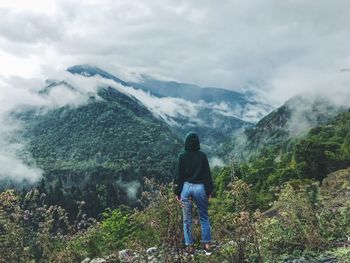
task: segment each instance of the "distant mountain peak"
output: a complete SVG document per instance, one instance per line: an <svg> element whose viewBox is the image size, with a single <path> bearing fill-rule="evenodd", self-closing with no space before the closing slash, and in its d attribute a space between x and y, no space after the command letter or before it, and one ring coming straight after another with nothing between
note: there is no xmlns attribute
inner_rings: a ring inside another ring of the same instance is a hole
<svg viewBox="0 0 350 263"><path fill-rule="evenodd" d="M103 70L95 66L88 64L81 64L79 65L75 65L68 68L66 70L72 73L87 71L87 72L92 71L101 71Z"/></svg>
<svg viewBox="0 0 350 263"><path fill-rule="evenodd" d="M103 70L98 67L87 64L83 64L81 65L77 65L67 68L66 70L72 74L76 74L81 75L87 77L92 77L98 75L104 78L113 80L116 82L125 86L129 86L126 82L109 73L108 72Z"/></svg>

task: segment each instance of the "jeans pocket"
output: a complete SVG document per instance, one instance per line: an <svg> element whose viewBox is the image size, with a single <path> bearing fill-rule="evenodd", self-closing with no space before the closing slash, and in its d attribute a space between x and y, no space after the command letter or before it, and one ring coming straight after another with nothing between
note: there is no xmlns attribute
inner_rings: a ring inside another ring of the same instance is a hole
<svg viewBox="0 0 350 263"><path fill-rule="evenodd" d="M186 198L189 196L189 191L190 191L188 183L185 182L182 189L180 196L182 199L183 197Z"/></svg>
<svg viewBox="0 0 350 263"><path fill-rule="evenodd" d="M201 184L201 190L203 195L206 196L206 192L205 185L203 184Z"/></svg>

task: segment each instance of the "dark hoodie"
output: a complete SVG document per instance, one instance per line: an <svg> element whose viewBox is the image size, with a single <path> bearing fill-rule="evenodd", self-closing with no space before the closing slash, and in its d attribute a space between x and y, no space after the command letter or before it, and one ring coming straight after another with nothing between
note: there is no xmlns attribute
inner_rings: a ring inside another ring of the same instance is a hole
<svg viewBox="0 0 350 263"><path fill-rule="evenodd" d="M198 135L195 133L191 132L187 134L185 144L185 150L178 155L177 160L175 167L174 181L175 185L174 192L177 196L180 196L182 190L183 184L186 181L192 183L203 183L205 186L206 194L208 195L212 193L213 189L213 184L211 174L207 157L205 153L200 150L200 145Z"/></svg>

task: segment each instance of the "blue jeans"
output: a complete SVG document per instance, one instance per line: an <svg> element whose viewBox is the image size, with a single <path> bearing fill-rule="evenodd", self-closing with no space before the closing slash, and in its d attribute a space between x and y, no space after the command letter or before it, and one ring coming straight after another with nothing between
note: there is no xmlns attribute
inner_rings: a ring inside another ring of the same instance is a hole
<svg viewBox="0 0 350 263"><path fill-rule="evenodd" d="M211 233L210 223L208 215L208 204L209 206L208 198L206 195L204 184L195 184L187 182L184 182L181 194L181 199L183 214L183 225L185 241L185 245L190 245L194 244L193 236L192 231L192 201L194 200L199 211L200 222L201 226L201 237L202 235L201 243L211 243Z"/></svg>

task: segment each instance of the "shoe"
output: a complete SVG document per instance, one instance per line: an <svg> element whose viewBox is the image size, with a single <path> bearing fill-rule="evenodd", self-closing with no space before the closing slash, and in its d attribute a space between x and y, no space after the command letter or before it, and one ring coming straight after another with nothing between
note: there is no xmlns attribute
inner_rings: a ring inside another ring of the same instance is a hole
<svg viewBox="0 0 350 263"><path fill-rule="evenodd" d="M210 256L212 254L211 249L210 243L206 243L208 244L204 244L203 249L204 247L204 251L206 256Z"/></svg>

